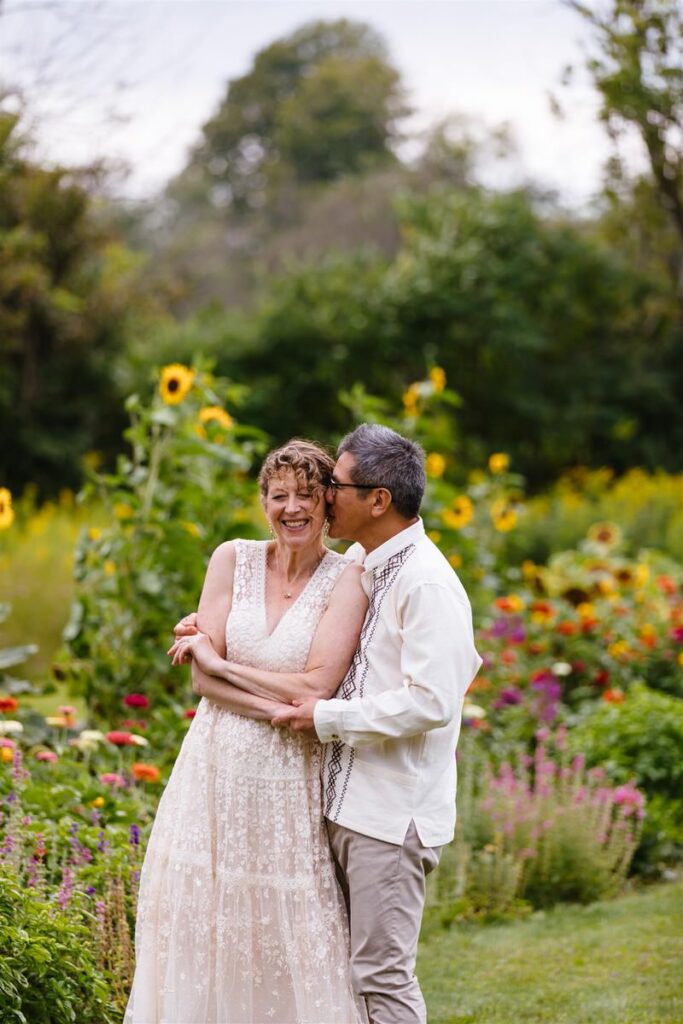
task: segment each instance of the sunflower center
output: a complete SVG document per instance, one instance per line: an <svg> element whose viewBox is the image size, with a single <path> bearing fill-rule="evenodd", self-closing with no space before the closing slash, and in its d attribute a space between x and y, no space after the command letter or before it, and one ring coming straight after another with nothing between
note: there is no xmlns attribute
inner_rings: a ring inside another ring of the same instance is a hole
<svg viewBox="0 0 683 1024"><path fill-rule="evenodd" d="M170 379L167 386L168 387L168 391L173 392L177 391L179 387L179 381L176 379Z"/></svg>

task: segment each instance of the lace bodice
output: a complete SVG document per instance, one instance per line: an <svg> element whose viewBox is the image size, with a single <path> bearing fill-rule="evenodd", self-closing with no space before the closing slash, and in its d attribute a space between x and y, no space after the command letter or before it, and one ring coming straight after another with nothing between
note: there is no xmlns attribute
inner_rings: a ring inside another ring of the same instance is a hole
<svg viewBox="0 0 683 1024"><path fill-rule="evenodd" d="M226 644L228 660L273 671L302 671L305 667L311 643L318 624L328 604L331 593L341 573L349 564L346 559L332 551L327 552L300 595L287 609L273 630L268 634L266 607L266 561L268 542L244 540L235 540L236 560L234 573L232 608L226 624Z"/></svg>

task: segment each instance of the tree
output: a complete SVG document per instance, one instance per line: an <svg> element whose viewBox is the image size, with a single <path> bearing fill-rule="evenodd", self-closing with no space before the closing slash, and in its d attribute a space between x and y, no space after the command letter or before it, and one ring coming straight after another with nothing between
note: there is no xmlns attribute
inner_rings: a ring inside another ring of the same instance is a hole
<svg viewBox="0 0 683 1024"><path fill-rule="evenodd" d="M672 254L674 275L679 298L683 299L683 8L679 0L610 0L606 8L599 9L577 0L568 0L568 5L579 13L593 28L597 53L589 59L588 67L601 97L601 116L615 141L627 128L635 129L642 139L650 166L652 187L676 235L675 250ZM622 178L623 171L618 160L612 160L612 177Z"/></svg>
<svg viewBox="0 0 683 1024"><path fill-rule="evenodd" d="M44 168L31 161L29 142L22 134L19 116L0 111L0 422L0 432L6 440L0 455L0 473L4 483L17 490L32 482L43 496L81 483L83 457L88 450L115 450L121 428L121 399L113 377L113 360L122 351L126 328L134 314L135 275L139 259L121 245L91 197L88 174L61 167Z"/></svg>
<svg viewBox="0 0 683 1024"><path fill-rule="evenodd" d="M313 22L258 52L249 73L229 83L227 93L216 114L203 126L202 139L180 184L181 188L199 180L212 189L215 200L239 210L261 207L278 183L291 177L300 182L327 181L344 173L393 159L392 146L397 136L397 120L407 112L402 102L399 75L388 61L382 41L372 29L361 23L342 20L333 22Z"/></svg>

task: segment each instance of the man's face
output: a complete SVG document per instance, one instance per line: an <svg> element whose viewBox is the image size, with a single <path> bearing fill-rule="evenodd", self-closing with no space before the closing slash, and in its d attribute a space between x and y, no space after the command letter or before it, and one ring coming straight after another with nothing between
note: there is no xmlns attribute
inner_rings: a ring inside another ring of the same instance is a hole
<svg viewBox="0 0 683 1024"><path fill-rule="evenodd" d="M372 491L351 487L342 487L336 488L329 486L326 496L329 506L329 537L351 540L360 540L372 520L371 507ZM356 461L354 456L345 451L339 458L334 468L333 479L337 484L353 484L351 473Z"/></svg>

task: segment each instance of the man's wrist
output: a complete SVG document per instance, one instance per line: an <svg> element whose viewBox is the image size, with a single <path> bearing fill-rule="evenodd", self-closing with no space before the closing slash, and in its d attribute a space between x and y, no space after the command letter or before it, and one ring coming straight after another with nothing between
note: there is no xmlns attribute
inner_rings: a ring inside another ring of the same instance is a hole
<svg viewBox="0 0 683 1024"><path fill-rule="evenodd" d="M313 718L315 731L321 743L333 742L341 738L340 733L340 713L336 706L342 701L334 700L317 700L313 710Z"/></svg>

